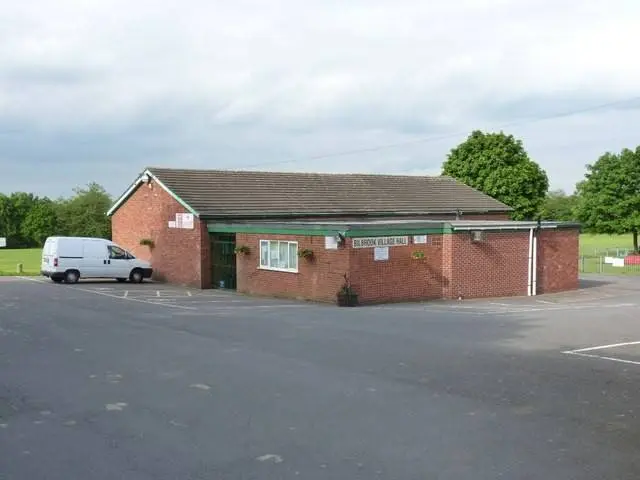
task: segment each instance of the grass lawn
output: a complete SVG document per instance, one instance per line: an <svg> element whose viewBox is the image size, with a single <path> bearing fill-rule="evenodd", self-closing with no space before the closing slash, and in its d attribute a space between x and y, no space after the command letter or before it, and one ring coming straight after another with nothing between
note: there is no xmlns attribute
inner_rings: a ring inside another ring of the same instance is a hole
<svg viewBox="0 0 640 480"><path fill-rule="evenodd" d="M604 255L604 251L608 249L613 251L617 248L624 249L633 249L633 239L631 234L623 235L582 234L580 236L580 254L589 256Z"/></svg>
<svg viewBox="0 0 640 480"><path fill-rule="evenodd" d="M23 263L23 275L38 275L40 272L40 268L42 249L12 249L0 248L0 276L16 275L16 268L18 263Z"/></svg>

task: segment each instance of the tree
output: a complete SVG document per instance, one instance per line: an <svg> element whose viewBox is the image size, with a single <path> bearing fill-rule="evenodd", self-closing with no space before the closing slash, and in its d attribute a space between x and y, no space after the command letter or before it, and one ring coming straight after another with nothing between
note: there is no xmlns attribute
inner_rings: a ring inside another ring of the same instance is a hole
<svg viewBox="0 0 640 480"><path fill-rule="evenodd" d="M46 197L41 199L37 199L33 206L24 218L21 227L22 235L25 240L25 246L33 247L34 246L42 246L47 237L58 234L58 214L55 203Z"/></svg>
<svg viewBox="0 0 640 480"><path fill-rule="evenodd" d="M72 198L60 201L58 208L58 225L62 234L73 236L85 236L105 238L111 238L111 223L106 214L112 203L112 199L102 186L96 183L89 183L86 189L80 188L73 189L75 194Z"/></svg>
<svg viewBox="0 0 640 480"><path fill-rule="evenodd" d="M443 174L450 176L514 208L512 216L514 220L533 219L538 216L545 199L549 185L548 177L538 164L530 160L520 140L503 133L485 133L475 130L463 143L452 149L443 165Z"/></svg>
<svg viewBox="0 0 640 480"><path fill-rule="evenodd" d="M622 150L620 154L606 153L599 158L594 164L587 165L587 172L584 180L577 184L579 199L577 211L579 219L589 231L596 233L613 234L633 234L634 251L638 251L638 234L640 230L640 146L634 151L627 149Z"/></svg>
<svg viewBox="0 0 640 480"><path fill-rule="evenodd" d="M15 239L19 234L19 224L20 220L14 207L11 197L0 193L0 237L6 237L9 246L15 246Z"/></svg>
<svg viewBox="0 0 640 480"><path fill-rule="evenodd" d="M540 213L541 220L566 221L575 221L577 218L576 209L578 198L575 194L568 195L562 190L555 190L549 192L546 197Z"/></svg>

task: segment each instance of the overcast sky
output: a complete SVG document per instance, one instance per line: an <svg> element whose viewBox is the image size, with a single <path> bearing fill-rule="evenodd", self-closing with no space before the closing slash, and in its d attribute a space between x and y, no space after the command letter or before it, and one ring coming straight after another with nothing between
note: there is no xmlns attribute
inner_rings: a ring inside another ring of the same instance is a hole
<svg viewBox="0 0 640 480"><path fill-rule="evenodd" d="M531 157L547 170L553 187L571 191L584 172L584 164L595 161L601 153L640 145L640 90L640 64L638 60L640 1L528 0L236 0L129 1L75 0L23 0L3 3L0 15L0 192L24 190L50 196L69 195L74 187L94 180L119 195L146 165L338 172L438 174L448 151L475 129L504 130L522 139ZM569 116L557 116L615 102L621 103Z"/></svg>

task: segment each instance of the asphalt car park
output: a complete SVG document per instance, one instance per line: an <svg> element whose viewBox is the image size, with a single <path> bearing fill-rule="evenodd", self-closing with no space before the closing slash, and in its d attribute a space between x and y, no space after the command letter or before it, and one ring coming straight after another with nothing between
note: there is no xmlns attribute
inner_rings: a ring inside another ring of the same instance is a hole
<svg viewBox="0 0 640 480"><path fill-rule="evenodd" d="M589 278L578 292L520 298L383 305L347 308L296 301L248 297L218 290L202 291L152 283L81 282L72 286L33 279L4 279L0 284L0 479L45 478L139 479L200 478L320 479L339 478L535 479L539 478L636 479L640 477L638 402L640 373L640 329L637 279Z"/></svg>

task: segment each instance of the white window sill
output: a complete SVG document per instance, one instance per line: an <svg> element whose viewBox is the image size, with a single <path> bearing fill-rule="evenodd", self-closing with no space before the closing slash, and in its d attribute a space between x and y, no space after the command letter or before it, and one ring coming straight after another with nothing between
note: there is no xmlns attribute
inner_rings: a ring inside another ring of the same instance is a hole
<svg viewBox="0 0 640 480"><path fill-rule="evenodd" d="M258 268L259 270L272 271L286 273L298 273L298 269L283 269L270 267L260 266Z"/></svg>

